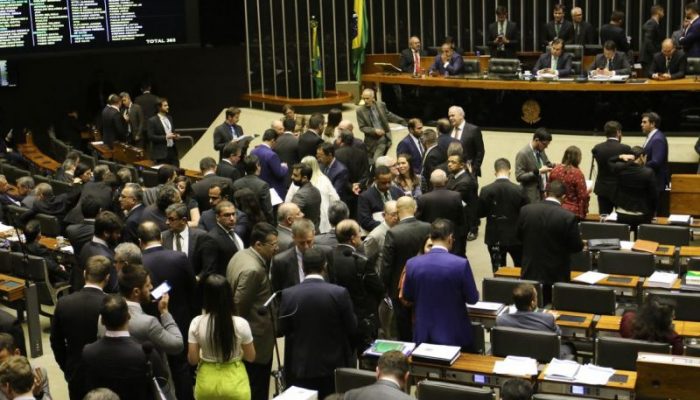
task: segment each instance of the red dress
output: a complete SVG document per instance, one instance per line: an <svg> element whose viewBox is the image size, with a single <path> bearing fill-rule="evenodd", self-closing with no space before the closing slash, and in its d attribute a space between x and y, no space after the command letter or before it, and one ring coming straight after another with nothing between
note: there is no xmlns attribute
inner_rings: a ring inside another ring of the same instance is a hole
<svg viewBox="0 0 700 400"><path fill-rule="evenodd" d="M581 219L584 219L588 211L589 200L590 198L586 185L585 177L579 168L571 166L566 166L562 164L557 164L552 170L549 175L549 181L560 180L566 187L566 197L563 202L562 207L572 212Z"/></svg>
<svg viewBox="0 0 700 400"><path fill-rule="evenodd" d="M636 312L629 310L624 312L621 321L619 331L621 337L644 340L649 340L646 338L634 336L634 323L636 316ZM674 331L671 331L667 336L665 342L666 342L672 345L672 354L677 355L682 355L684 351L683 338Z"/></svg>

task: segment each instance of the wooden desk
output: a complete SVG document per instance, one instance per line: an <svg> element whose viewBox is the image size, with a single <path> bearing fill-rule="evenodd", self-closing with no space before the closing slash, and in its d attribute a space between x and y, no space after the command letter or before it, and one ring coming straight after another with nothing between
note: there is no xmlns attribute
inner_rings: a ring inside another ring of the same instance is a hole
<svg viewBox="0 0 700 400"><path fill-rule="evenodd" d="M53 172L55 172L61 165L59 162L54 160L43 153L33 142L33 137L31 132L27 132L26 135L25 143L17 145L17 149L22 156L27 159L39 168Z"/></svg>
<svg viewBox="0 0 700 400"><path fill-rule="evenodd" d="M674 214L684 214L700 216L700 175L694 174L673 174L671 177L671 185L672 189L670 193L670 212Z"/></svg>
<svg viewBox="0 0 700 400"><path fill-rule="evenodd" d="M410 369L412 378L424 379L428 378L454 382L462 384L471 385L495 387L500 387L504 381L513 378L512 376L499 375L492 372L496 361L504 360L503 358L485 355L462 353L452 366L447 366L435 364L410 361ZM534 376L522 375L523 379L533 380Z"/></svg>
<svg viewBox="0 0 700 400"><path fill-rule="evenodd" d="M700 322L692 321L673 320L674 329L678 335L687 338L693 338L700 337ZM597 332L610 332L619 333L620 325L622 317L620 316L615 316L601 315L595 326L594 330Z"/></svg>
<svg viewBox="0 0 700 400"><path fill-rule="evenodd" d="M506 266L504 267L500 267L494 274L495 277L514 278L518 279L521 275L521 267Z"/></svg>
<svg viewBox="0 0 700 400"><path fill-rule="evenodd" d="M3 274L0 274L0 299L10 302L21 300L24 298L24 293L25 281L22 279L7 275Z"/></svg>
<svg viewBox="0 0 700 400"><path fill-rule="evenodd" d="M553 310L559 315L555 323L561 328L567 329L571 335L567 334L562 335L571 337L580 334L587 336L591 336L592 332L593 321L596 315L592 314L575 312L563 310ZM487 330L495 326L495 321L498 315L486 314L470 314L469 317L471 321L482 323ZM560 318L563 316L574 317L582 321L567 321ZM507 312L507 308L502 312Z"/></svg>
<svg viewBox="0 0 700 400"><path fill-rule="evenodd" d="M594 328L596 332L602 331L605 332L619 332L621 320L621 316L601 315L598 320Z"/></svg>
<svg viewBox="0 0 700 400"><path fill-rule="evenodd" d="M680 249L679 255L682 257L700 257L700 246L681 246Z"/></svg>
<svg viewBox="0 0 700 400"><path fill-rule="evenodd" d="M637 373L633 371L616 370L608 383L604 385L589 385L569 382L553 381L545 379L544 374L544 370L538 377L538 392L565 395L569 395L587 397L592 397L600 399L623 400L630 400L634 399L634 394L637 378Z"/></svg>
<svg viewBox="0 0 700 400"><path fill-rule="evenodd" d="M609 275L609 277L597 282L596 285L612 287L636 291L639 284L639 277L630 275ZM500 267L493 275L497 277L516 278L520 278L521 271L521 267ZM581 282L574 282L573 279L585 272L579 271L571 271L570 276L572 283L579 283L584 284ZM627 280L624 282L616 281L616 278Z"/></svg>
<svg viewBox="0 0 700 400"><path fill-rule="evenodd" d="M652 224L661 225L670 225L667 217L658 217L652 220ZM600 222L600 214L588 213L585 218L586 221L595 222ZM689 226L692 228L700 228L700 220L696 220L694 219L693 223ZM611 222L617 222L615 221L608 221Z"/></svg>
<svg viewBox="0 0 700 400"><path fill-rule="evenodd" d="M680 290L682 281L679 277L674 282L672 286L670 288L651 286L648 280L645 280L642 286L643 290Z"/></svg>

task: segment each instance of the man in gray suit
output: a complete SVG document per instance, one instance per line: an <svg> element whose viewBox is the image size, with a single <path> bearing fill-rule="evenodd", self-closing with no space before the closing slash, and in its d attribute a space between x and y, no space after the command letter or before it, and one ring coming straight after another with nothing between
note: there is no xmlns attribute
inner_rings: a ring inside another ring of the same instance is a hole
<svg viewBox="0 0 700 400"><path fill-rule="evenodd" d="M161 236L163 247L167 249L182 252L186 254L191 266L196 274L201 274L201 266L199 260L200 254L201 242L207 234L206 231L188 226L188 221L189 211L184 203L176 203L169 206L166 210L166 223L169 229L162 232Z"/></svg>
<svg viewBox="0 0 700 400"><path fill-rule="evenodd" d="M144 144L143 130L145 126L145 121L143 112L141 106L133 102L128 92L122 92L120 95L122 106L121 112L127 124L128 136L129 144L133 144L138 147L143 148Z"/></svg>
<svg viewBox="0 0 700 400"><path fill-rule="evenodd" d="M237 252L231 259L227 267L226 277L233 290L234 296L234 303L239 316L249 321L253 337L256 353L256 357L253 363L244 362L250 382L252 400L267 400L269 396L270 376L272 364L272 354L274 339L270 311L265 309L263 305L272 294L270 282L268 278L268 264L278 249L277 234L275 227L268 223L260 222L253 227L250 237L250 247Z"/></svg>
<svg viewBox="0 0 700 400"><path fill-rule="evenodd" d="M409 374L408 360L406 356L399 351L388 351L380 356L376 370L377 374L377 382L371 385L351 390L345 393L344 400L405 400L414 399L403 391L408 380Z"/></svg>
<svg viewBox="0 0 700 400"><path fill-rule="evenodd" d="M277 220L278 246L280 252L286 250L294 245L291 227L294 222L304 217L304 215L297 204L289 202L280 204L277 210Z"/></svg>
<svg viewBox="0 0 700 400"><path fill-rule="evenodd" d="M359 128L364 134L364 141L367 147L368 155L373 164L378 157L385 155L391 146L392 142L390 127L389 122L397 123L406 126L407 124L403 118L392 113L388 110L383 102L375 100L374 91L368 88L364 90L361 97L364 102L364 106L357 108L356 113Z"/></svg>
<svg viewBox="0 0 700 400"><path fill-rule="evenodd" d="M552 135L544 128L537 128L530 143L524 147L517 153L515 163L516 179L521 185L531 204L541 200L547 183L547 177L553 166L546 155L545 150L552 140Z"/></svg>

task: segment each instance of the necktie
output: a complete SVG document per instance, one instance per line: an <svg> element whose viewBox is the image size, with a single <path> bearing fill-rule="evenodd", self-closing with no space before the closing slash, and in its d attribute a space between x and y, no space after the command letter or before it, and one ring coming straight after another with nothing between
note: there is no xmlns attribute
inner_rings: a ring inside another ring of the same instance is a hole
<svg viewBox="0 0 700 400"><path fill-rule="evenodd" d="M413 50L415 51L413 52L414 56L414 73L417 74L419 73L420 69L420 59L418 51Z"/></svg>
<svg viewBox="0 0 700 400"><path fill-rule="evenodd" d="M557 37L559 36L560 28L560 24L558 23L556 24L555 25L555 36Z"/></svg>
<svg viewBox="0 0 700 400"><path fill-rule="evenodd" d="M552 70L556 71L557 69L558 62L558 58L557 57L553 57L552 62L552 67L551 65Z"/></svg>
<svg viewBox="0 0 700 400"><path fill-rule="evenodd" d="M666 72L669 73L670 59L671 58L666 58Z"/></svg>
<svg viewBox="0 0 700 400"><path fill-rule="evenodd" d="M182 252L182 247L181 243L182 237L180 233L177 233L175 236L176 247L176 251L181 252Z"/></svg>
<svg viewBox="0 0 700 400"><path fill-rule="evenodd" d="M460 129L459 127L455 127L453 131L453 138L457 139L458 141L460 138Z"/></svg>
<svg viewBox="0 0 700 400"><path fill-rule="evenodd" d="M233 229L229 231L229 236L233 242L237 250L241 250L238 243L236 239L235 231Z"/></svg>
<svg viewBox="0 0 700 400"><path fill-rule="evenodd" d="M537 164L537 167L538 169L542 167L543 164L542 161L541 153L538 151L536 152L535 152Z"/></svg>
<svg viewBox="0 0 700 400"><path fill-rule="evenodd" d="M387 191L383 193L382 198L383 196L383 202L385 203L389 201L391 201L391 197L388 189Z"/></svg>
<svg viewBox="0 0 700 400"><path fill-rule="evenodd" d="M235 129L233 125L230 125L230 128L232 139L235 138L236 138L236 133Z"/></svg>
<svg viewBox="0 0 700 400"><path fill-rule="evenodd" d="M606 68L607 70L612 71L612 59L607 59L607 63Z"/></svg>
<svg viewBox="0 0 700 400"><path fill-rule="evenodd" d="M373 105L370 109L370 115L372 122L372 123L375 128L382 129L380 122L379 124L379 119L377 111L375 107Z"/></svg>
<svg viewBox="0 0 700 400"><path fill-rule="evenodd" d="M575 24L575 38L576 42L578 42L579 30L579 24Z"/></svg>
<svg viewBox="0 0 700 400"><path fill-rule="evenodd" d="M422 160L424 153L424 148L422 143L419 139L418 143L418 147L419 153Z"/></svg>

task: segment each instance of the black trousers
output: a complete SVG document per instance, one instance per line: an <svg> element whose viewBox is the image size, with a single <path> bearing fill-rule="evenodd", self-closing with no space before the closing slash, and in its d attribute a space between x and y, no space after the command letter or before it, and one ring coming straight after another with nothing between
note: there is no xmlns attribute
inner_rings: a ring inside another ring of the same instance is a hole
<svg viewBox="0 0 700 400"><path fill-rule="evenodd" d="M599 208L599 214L608 214L612 213L614 206L612 200L604 196L597 196Z"/></svg>
<svg viewBox="0 0 700 400"><path fill-rule="evenodd" d="M173 385L178 400L194 400L193 385L194 387L194 378L192 374L192 371L187 361L187 346L184 351L176 355L168 356L168 360L170 368L172 380L171 384Z"/></svg>
<svg viewBox="0 0 700 400"><path fill-rule="evenodd" d="M487 245L488 250L491 257L492 267L494 274L499 267L507 265L507 254L509 254L513 260L513 266L522 266L522 245L500 246L496 247L491 245Z"/></svg>
<svg viewBox="0 0 700 400"><path fill-rule="evenodd" d="M244 362L248 376L251 390L251 400L269 400L269 391L271 375L272 361L271 359L268 363L264 364Z"/></svg>
<svg viewBox="0 0 700 400"><path fill-rule="evenodd" d="M155 160L155 162L159 164L163 163L179 167L179 160L177 150L174 144L172 147L167 147L167 153L165 158Z"/></svg>

